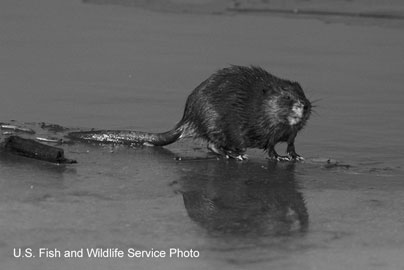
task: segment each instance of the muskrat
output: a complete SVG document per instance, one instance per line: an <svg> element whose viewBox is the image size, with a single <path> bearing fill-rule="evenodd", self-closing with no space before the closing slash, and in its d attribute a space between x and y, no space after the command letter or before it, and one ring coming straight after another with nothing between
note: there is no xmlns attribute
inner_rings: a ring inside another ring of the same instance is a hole
<svg viewBox="0 0 404 270"><path fill-rule="evenodd" d="M230 66L217 71L193 90L187 99L182 119L169 131L162 133L153 133L133 131L105 130L69 133L69 138L106 143L145 144L160 146L168 145L184 137L193 137L207 141L209 150L224 157L242 160L247 158L245 152L247 148L257 148L267 150L269 158L279 160L303 160L301 156L296 153L294 143L296 135L305 125L311 113L311 104L298 83L276 77L259 67ZM275 150L275 145L279 142L287 142L287 156L279 156Z"/></svg>

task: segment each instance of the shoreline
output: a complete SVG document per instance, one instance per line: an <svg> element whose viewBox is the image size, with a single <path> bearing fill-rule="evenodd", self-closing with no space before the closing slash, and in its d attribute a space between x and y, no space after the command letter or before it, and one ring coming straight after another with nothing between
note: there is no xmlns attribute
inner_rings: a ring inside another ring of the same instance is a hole
<svg viewBox="0 0 404 270"><path fill-rule="evenodd" d="M82 0L83 3L88 4L110 5L140 8L157 12L163 12L185 14L237 15L238 14L247 14L276 16L296 18L303 18L316 19L331 23L360 24L404 28L404 3L397 0L391 0L381 3L370 0L358 0L348 1L328 0L324 1L314 0L302 1L292 0L288 1L274 0L218 0L214 1L210 0L194 0L190 1L178 0L171 0L167 1L157 0L142 0L138 1L126 0Z"/></svg>

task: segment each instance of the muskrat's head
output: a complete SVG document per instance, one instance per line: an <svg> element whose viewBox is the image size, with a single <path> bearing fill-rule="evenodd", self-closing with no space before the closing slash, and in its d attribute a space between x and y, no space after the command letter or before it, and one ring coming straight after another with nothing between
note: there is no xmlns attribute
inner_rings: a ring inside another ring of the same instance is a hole
<svg viewBox="0 0 404 270"><path fill-rule="evenodd" d="M290 126L300 128L304 126L310 115L311 111L311 103L306 97L301 86L297 82L293 82L285 80L279 80L279 81L271 85L270 90L265 93L267 97L266 101L268 113L273 116L277 116L275 120L279 123L290 125Z"/></svg>

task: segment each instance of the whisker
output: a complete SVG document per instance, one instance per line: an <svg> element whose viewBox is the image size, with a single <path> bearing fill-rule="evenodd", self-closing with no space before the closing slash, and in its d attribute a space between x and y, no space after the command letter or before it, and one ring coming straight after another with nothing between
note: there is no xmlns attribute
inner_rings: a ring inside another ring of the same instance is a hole
<svg viewBox="0 0 404 270"><path fill-rule="evenodd" d="M322 98L318 98L320 99L316 99L310 102L313 104L323 100Z"/></svg>
<svg viewBox="0 0 404 270"><path fill-rule="evenodd" d="M320 116L320 114L315 110L310 111L316 115L316 116Z"/></svg>
<svg viewBox="0 0 404 270"><path fill-rule="evenodd" d="M313 106L310 110L310 113L313 113L317 115L317 116L321 116L320 115L314 108L313 110Z"/></svg>

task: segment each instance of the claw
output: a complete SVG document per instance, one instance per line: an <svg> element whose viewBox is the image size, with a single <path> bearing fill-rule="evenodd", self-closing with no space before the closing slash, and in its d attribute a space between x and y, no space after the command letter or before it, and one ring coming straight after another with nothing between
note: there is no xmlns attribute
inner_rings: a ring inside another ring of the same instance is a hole
<svg viewBox="0 0 404 270"><path fill-rule="evenodd" d="M302 161L304 160L304 158L296 153L288 153L288 157L291 159L289 160Z"/></svg>
<svg viewBox="0 0 404 270"><path fill-rule="evenodd" d="M297 155L295 158L295 160L300 161L304 161L304 158L301 156Z"/></svg>
<svg viewBox="0 0 404 270"><path fill-rule="evenodd" d="M225 155L228 160L230 158L235 159L241 161L249 159L247 158L249 157L245 154L237 154L231 151L225 151L226 154Z"/></svg>
<svg viewBox="0 0 404 270"><path fill-rule="evenodd" d="M269 156L268 159L272 160L281 161L291 161L292 159L292 158L288 156L274 155L273 156Z"/></svg>
<svg viewBox="0 0 404 270"><path fill-rule="evenodd" d="M288 153L288 155L287 156L283 156L276 154L269 156L269 159L279 161L303 161L304 159L303 157L295 153Z"/></svg>
<svg viewBox="0 0 404 270"><path fill-rule="evenodd" d="M289 156L277 156L276 159L278 161L290 161L293 159Z"/></svg>
<svg viewBox="0 0 404 270"><path fill-rule="evenodd" d="M221 147L219 147L212 143L208 143L207 148L214 153L227 159L231 159L230 158L242 161L248 159L248 156L245 154L240 154L244 151L237 152L237 151L226 150Z"/></svg>
<svg viewBox="0 0 404 270"><path fill-rule="evenodd" d="M240 161L247 160L248 158L249 157L245 154L240 154L242 155L234 156L233 158Z"/></svg>

